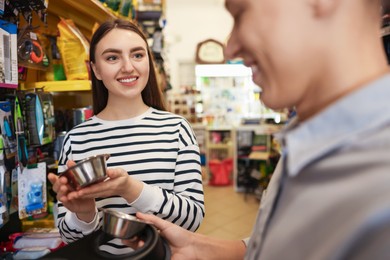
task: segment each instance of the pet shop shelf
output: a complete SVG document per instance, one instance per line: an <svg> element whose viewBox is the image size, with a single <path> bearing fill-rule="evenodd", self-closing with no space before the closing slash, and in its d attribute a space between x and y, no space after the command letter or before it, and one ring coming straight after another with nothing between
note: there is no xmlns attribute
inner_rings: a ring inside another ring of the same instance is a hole
<svg viewBox="0 0 390 260"><path fill-rule="evenodd" d="M18 85L16 84L12 84L0 83L0 88L4 88L17 89Z"/></svg>
<svg viewBox="0 0 390 260"><path fill-rule="evenodd" d="M115 14L106 7L98 0L86 0L82 1L68 0L56 0L49 3L47 11L48 11L49 16L56 17L63 17L67 19L72 19L75 23L85 35L88 39L93 30L95 23L101 23L107 20L113 19L117 17Z"/></svg>
<svg viewBox="0 0 390 260"><path fill-rule="evenodd" d="M21 84L21 90L26 90L43 89L43 91L48 92L61 92L82 91L90 91L91 89L91 82L88 80L67 80L63 81L44 81L40 82L28 83Z"/></svg>

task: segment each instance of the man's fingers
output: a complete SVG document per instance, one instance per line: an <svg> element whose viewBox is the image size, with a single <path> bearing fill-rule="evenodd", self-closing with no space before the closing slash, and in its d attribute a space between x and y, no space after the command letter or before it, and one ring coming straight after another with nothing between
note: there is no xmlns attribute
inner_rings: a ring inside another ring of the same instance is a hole
<svg viewBox="0 0 390 260"><path fill-rule="evenodd" d="M160 218L155 216L152 214L147 214L139 212L137 212L136 215L139 219L151 224L153 224L158 229L162 231L168 227L171 223L163 220L163 219Z"/></svg>
<svg viewBox="0 0 390 260"><path fill-rule="evenodd" d="M144 241L139 238L140 237L135 236L135 237L128 239L122 239L122 243L127 246L134 249L135 250L140 248L144 245Z"/></svg>

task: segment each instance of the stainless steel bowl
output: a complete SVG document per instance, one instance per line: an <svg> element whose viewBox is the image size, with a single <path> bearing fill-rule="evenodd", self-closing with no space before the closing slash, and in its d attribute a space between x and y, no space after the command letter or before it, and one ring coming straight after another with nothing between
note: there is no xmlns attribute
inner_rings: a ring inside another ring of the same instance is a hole
<svg viewBox="0 0 390 260"><path fill-rule="evenodd" d="M60 177L65 176L68 180L70 186L76 190L80 189L86 186L102 181L107 178L106 169L106 160L111 156L108 154L100 154L102 155L97 155L89 157L79 162L75 165L69 168L65 171L60 174Z"/></svg>
<svg viewBox="0 0 390 260"><path fill-rule="evenodd" d="M107 209L101 209L103 212L103 231L108 234L114 237L122 239L127 239L132 237L140 233L145 229L148 224L139 220L135 217L118 211Z"/></svg>

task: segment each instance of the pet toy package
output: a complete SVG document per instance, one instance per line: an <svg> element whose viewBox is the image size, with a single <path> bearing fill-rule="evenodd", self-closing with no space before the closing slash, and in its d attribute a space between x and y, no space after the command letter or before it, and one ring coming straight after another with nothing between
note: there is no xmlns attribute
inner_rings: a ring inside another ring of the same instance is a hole
<svg viewBox="0 0 390 260"><path fill-rule="evenodd" d="M47 205L46 182L46 163L42 162L37 164L29 165L23 169L23 171L19 172L18 179L18 194L19 218L22 219L26 218L30 216L43 214L47 212Z"/></svg>
<svg viewBox="0 0 390 260"><path fill-rule="evenodd" d="M49 60L45 50L42 46L37 34L33 30L32 26L26 26L21 29L18 35L17 45L18 63L19 66L23 66L29 68L45 70L49 67Z"/></svg>

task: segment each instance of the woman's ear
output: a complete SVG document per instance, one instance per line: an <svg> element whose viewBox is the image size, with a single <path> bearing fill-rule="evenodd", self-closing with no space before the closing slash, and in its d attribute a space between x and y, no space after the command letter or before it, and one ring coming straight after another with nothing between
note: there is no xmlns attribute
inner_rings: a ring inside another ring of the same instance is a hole
<svg viewBox="0 0 390 260"><path fill-rule="evenodd" d="M90 65L94 73L95 77L99 80L101 80L101 77L99 72L94 63L93 63L91 60Z"/></svg>
<svg viewBox="0 0 390 260"><path fill-rule="evenodd" d="M340 0L308 0L310 5L312 8L313 12L316 17L323 17L328 16L332 14L336 11L340 4Z"/></svg>

